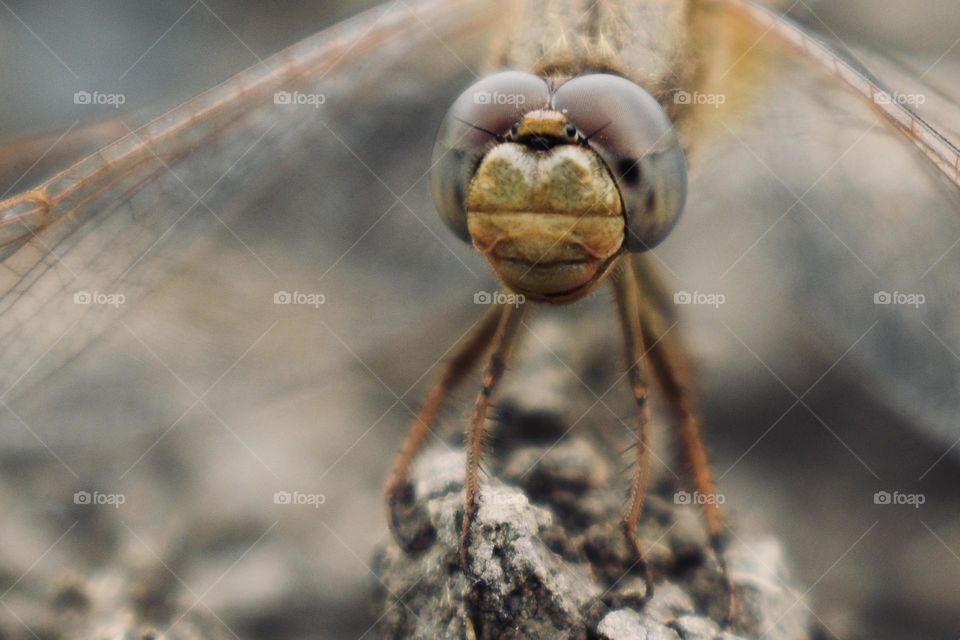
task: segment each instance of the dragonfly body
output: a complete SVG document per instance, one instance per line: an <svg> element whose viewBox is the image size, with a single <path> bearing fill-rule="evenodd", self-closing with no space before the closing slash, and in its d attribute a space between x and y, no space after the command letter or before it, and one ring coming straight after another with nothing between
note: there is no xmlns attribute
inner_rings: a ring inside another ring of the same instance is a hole
<svg viewBox="0 0 960 640"><path fill-rule="evenodd" d="M646 0L636 2L612 1L589 2L584 0L550 0L546 2L521 3L515 19L515 26L495 60L500 67L529 70L540 75L576 76L589 72L614 72L630 79L655 95L677 88L694 69L688 64L690 49L688 43L690 3Z"/></svg>
<svg viewBox="0 0 960 640"><path fill-rule="evenodd" d="M443 124L433 162L441 167L432 187L443 216L461 237L469 237L507 286L532 299L560 302L579 299L602 281L622 251L646 251L663 239L684 206L686 183L686 164L672 119L688 119L693 112L674 96L694 91L692 80L702 74L687 44L696 13L684 3L561 2L523 3L516 6L512 29L493 56L493 67L527 71L547 83L546 89L530 78L505 76L475 84L451 109L452 125ZM460 171L463 154L480 164L470 185L449 176ZM494 149L482 149L482 134L504 137ZM512 118L512 130L498 130ZM456 167L445 168L451 153ZM463 131L464 121L477 131ZM589 75L590 80L567 81Z"/></svg>
<svg viewBox="0 0 960 640"><path fill-rule="evenodd" d="M387 485L388 514L398 541L405 543L393 511L410 493L407 487L410 464L449 392L463 380L465 372L489 350L489 361L466 434L467 461L461 543L461 567L469 574L473 523L478 507L480 461L488 408L524 321L525 299L560 304L585 297L610 275L625 343L626 375L637 406L635 471L621 527L651 596L654 582L636 531L644 504L650 464L647 348L654 356L653 370L666 392L676 425L682 460L691 473L692 488L707 496L715 492L689 394L682 354L670 349L663 336L660 292L640 285L656 278L630 257L651 250L669 234L685 205L687 184L686 156L668 112L684 113L673 93L693 88L688 83L700 70L680 53L695 14L680 4L643 3L628 12L623 4L557 3L557 13L544 22L537 4L526 5L514 42L507 42L498 62L516 69L495 73L473 84L455 101L441 125L433 156L431 186L438 211L451 230L485 256L503 284L522 296L517 306L495 308L466 341L417 414ZM723 562L724 529L714 503L704 507L711 541L729 595L728 618L734 615L734 589ZM646 39L630 38L630 32L641 28L657 35ZM551 35L543 30L544 23L559 30Z"/></svg>

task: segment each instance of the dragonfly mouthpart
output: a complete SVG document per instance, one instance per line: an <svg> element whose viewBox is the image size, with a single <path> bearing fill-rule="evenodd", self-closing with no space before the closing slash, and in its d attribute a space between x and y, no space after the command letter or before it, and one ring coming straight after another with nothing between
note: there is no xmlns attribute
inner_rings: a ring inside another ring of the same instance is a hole
<svg viewBox="0 0 960 640"><path fill-rule="evenodd" d="M471 181L466 203L468 228L474 247L486 257L497 274L509 288L532 299L554 302L572 300L584 296L606 273L606 269L622 247L626 231L620 195L616 183L599 157L588 148L572 144L556 146L545 152L517 141L500 144L485 156ZM520 126L524 136L543 134L543 130L531 131ZM557 130L562 132L566 124L556 120Z"/></svg>

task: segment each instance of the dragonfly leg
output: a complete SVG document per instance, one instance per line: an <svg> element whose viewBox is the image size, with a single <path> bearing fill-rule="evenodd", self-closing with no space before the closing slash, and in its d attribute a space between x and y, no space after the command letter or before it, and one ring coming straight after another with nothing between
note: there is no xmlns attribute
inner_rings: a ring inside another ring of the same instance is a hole
<svg viewBox="0 0 960 640"><path fill-rule="evenodd" d="M469 568L469 552L471 528L477 512L479 488L478 476L488 410L490 399L505 370L510 351L516 340L527 306L522 304L507 307L501 317L493 342L493 348L466 434L467 459L466 464L466 476L464 486L464 512L461 528L461 541L460 560L462 569L466 573Z"/></svg>
<svg viewBox="0 0 960 640"><path fill-rule="evenodd" d="M488 347L496 331L503 313L503 306L497 305L490 308L456 348L451 359L446 363L439 378L433 385L412 421L385 487L387 518L393 536L400 546L409 552L415 550L412 542L405 539L400 530L400 507L412 498L409 482L409 474L414 459L430 431L446 399L460 384Z"/></svg>
<svg viewBox="0 0 960 640"><path fill-rule="evenodd" d="M648 277L643 271L652 270L653 265L638 262L636 266L644 303L637 308L643 338L649 346L649 356L654 375L663 391L676 424L680 460L691 475L693 488L704 498L701 503L713 551L727 590L727 620L732 621L736 614L735 590L726 565L724 550L727 540L727 531L720 517L716 490L695 412L691 391L694 381L682 343L665 326L663 314L658 310L670 304L669 292L660 286L655 274Z"/></svg>
<svg viewBox="0 0 960 640"><path fill-rule="evenodd" d="M622 260L618 277L613 278L617 305L624 337L628 380L638 409L636 428L635 469L628 502L621 524L626 540L634 552L636 565L642 571L647 587L646 599L653 595L653 580L641 543L635 533L645 500L650 466L650 411L648 403L648 388L643 336L640 328L638 292L636 277L627 260Z"/></svg>

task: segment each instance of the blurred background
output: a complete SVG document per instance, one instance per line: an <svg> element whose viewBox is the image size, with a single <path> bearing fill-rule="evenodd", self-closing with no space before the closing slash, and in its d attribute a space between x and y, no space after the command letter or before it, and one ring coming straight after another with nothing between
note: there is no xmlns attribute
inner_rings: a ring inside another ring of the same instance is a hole
<svg viewBox="0 0 960 640"><path fill-rule="evenodd" d="M110 620L109 595L145 584L172 608L215 620L216 633L254 638L376 637L377 612L369 605L372 549L387 537L379 492L411 413L449 346L479 315L472 295L496 286L483 264L436 220L424 181L435 127L451 100L479 73L486 33L442 44L422 35L406 58L348 57L321 84L330 103L299 120L311 133L250 149L235 178L211 193L208 219L162 239L173 259L143 297L102 313L102 333L77 355L55 360L60 340L25 360L5 355L8 383L0 413L0 604L0 636L42 638L47 612L81 584L106 598L93 610ZM960 636L960 424L960 297L954 272L960 264L958 201L872 113L802 64L786 58L765 60L755 86L738 88L749 109L719 115L695 159L687 216L656 257L674 291L723 294L724 304L678 307L703 386L703 421L727 510L740 524L772 530L783 539L808 603L829 638L955 638ZM374 2L79 1L54 5L7 0L0 7L0 191L12 196L168 109ZM949 0L909 3L850 0L791 5L797 20L843 44L894 88L926 97L919 109L933 121L955 126L959 9ZM73 95L83 91L122 96L122 104L77 105ZM875 294L923 294L923 304L876 305ZM21 319L7 340L29 341L42 315ZM312 294L323 304L274 305L277 292ZM136 201L136 215L172 205L168 200ZM910 497L913 504L878 504L877 492ZM308 496L307 504L283 504L276 493ZM52 374L40 376L32 363L50 358ZM464 391L454 403L466 407L473 393Z"/></svg>

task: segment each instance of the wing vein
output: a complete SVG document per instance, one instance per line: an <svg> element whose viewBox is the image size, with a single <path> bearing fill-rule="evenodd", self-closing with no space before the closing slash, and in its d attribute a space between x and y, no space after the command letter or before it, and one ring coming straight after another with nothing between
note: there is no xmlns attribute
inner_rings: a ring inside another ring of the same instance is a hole
<svg viewBox="0 0 960 640"><path fill-rule="evenodd" d="M907 137L940 172L958 188L960 188L960 149L917 113L899 99L897 95L859 64L847 58L829 45L813 36L788 17L759 5L753 0L722 0L727 6L742 13L758 26L777 36L786 45L807 54L806 58L836 78L873 107L889 124Z"/></svg>

